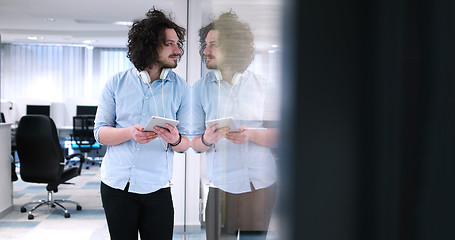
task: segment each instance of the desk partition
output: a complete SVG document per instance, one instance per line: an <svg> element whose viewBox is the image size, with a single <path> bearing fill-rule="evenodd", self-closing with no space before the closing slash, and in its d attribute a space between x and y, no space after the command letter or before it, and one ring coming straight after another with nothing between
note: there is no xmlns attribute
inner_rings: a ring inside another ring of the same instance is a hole
<svg viewBox="0 0 455 240"><path fill-rule="evenodd" d="M11 124L0 123L0 176L0 218L10 212L13 208L12 188L11 175Z"/></svg>

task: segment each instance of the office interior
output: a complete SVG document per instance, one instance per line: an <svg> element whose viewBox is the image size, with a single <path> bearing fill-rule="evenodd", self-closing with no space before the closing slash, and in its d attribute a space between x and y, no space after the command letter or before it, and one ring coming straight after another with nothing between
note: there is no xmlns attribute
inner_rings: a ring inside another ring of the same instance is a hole
<svg viewBox="0 0 455 240"><path fill-rule="evenodd" d="M427 0L415 1L324 1L316 0L294 1L283 1L282 15L285 26L281 30L286 42L282 47L282 70L279 75L282 80L282 121L280 151L281 180L279 239L455 239L454 177L455 141L454 115L455 103L454 41L455 7L452 0L432 1ZM189 13L202 6L189 4ZM188 68L189 73L198 68ZM194 185L190 180L186 185Z"/></svg>
<svg viewBox="0 0 455 240"><path fill-rule="evenodd" d="M101 39L88 43L76 33L69 37L65 28L63 38L53 42L53 36L36 34L38 39L31 39L19 25L0 26L1 52L1 102L0 109L5 118L5 126L10 126L13 134L21 117L33 113L48 115L56 123L62 147L66 149L65 153L70 154L79 150L72 148L71 136L74 116L87 114L80 111L92 111L97 106L98 98L105 83L115 73L134 67L126 56L126 41L128 26L106 30L103 37L102 25L97 37L93 29L89 29L89 37ZM277 93L279 93L279 77L281 66L281 40L280 31L282 2L277 0L244 2L216 1L197 1L173 0L164 2L136 1L138 6L131 7L129 3L122 3L125 7L118 7L117 11L122 12L126 8L135 9L128 14L134 18L142 18L147 10L152 7L172 13L173 19L187 30L184 55L174 71L192 85L208 72L201 60L199 50L198 29L222 13L232 10L238 15L240 20L251 25L255 36L255 59L248 69L275 83ZM172 191L175 212L174 229L174 240L187 233L203 238L204 226L205 202L207 197L208 187L205 171L205 156L190 150L185 153L175 155ZM6 203L2 205L1 218L8 218L17 208L13 200L16 189L8 184L1 188L11 189L12 194L7 194ZM100 2L95 4L92 15L83 13L76 20L80 26L90 24L90 17L100 14L95 8L103 9L112 2ZM95 165L82 171L81 177L95 175L99 177L98 173L94 173L100 166ZM102 159L103 145L100 150L89 152L89 159ZM22 194L25 188L19 174L19 182L10 183ZM18 9L10 10L9 6L2 3L0 9L7 16ZM60 12L55 19L45 19L49 22L67 21ZM106 14L106 19L121 21L130 21L134 19L112 19L114 14ZM15 156L18 174L21 161ZM107 24L93 21L91 26L96 29L98 24ZM254 14L250 13L252 7L259 9ZM73 209L72 217L66 220L77 217L77 213ZM56 3L49 1L41 3L43 5ZM89 240L101 235L94 233ZM107 229L104 225L105 234L101 237L107 237ZM231 238L235 237L235 233L229 233ZM1 181L6 182L6 173ZM46 222L44 218L38 226ZM62 9L65 3L59 3ZM28 217L23 213L24 221ZM272 233L267 238L273 239ZM105 222L105 218L98 221ZM49 6L52 10L57 8ZM41 219L37 217L32 221Z"/></svg>

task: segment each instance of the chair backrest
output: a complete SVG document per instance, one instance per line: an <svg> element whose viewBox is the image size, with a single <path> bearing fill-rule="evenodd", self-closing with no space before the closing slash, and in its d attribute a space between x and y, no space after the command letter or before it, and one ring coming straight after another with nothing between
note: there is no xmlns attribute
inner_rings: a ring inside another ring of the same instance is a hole
<svg viewBox="0 0 455 240"><path fill-rule="evenodd" d="M73 116L73 131L72 135L73 139L76 143L76 144L80 146L83 145L89 146L89 148L96 142L93 131L94 129L94 124L95 116L93 115L81 115L77 116Z"/></svg>
<svg viewBox="0 0 455 240"><path fill-rule="evenodd" d="M6 123L5 116L4 118L4 113L2 112L0 112L0 123Z"/></svg>
<svg viewBox="0 0 455 240"><path fill-rule="evenodd" d="M52 119L47 116L41 115L26 115L21 118L16 131L16 139L17 151L20 163L20 174L23 181L29 182L58 184L63 171L63 166L60 164L64 162L63 151L59 142L56 126Z"/></svg>

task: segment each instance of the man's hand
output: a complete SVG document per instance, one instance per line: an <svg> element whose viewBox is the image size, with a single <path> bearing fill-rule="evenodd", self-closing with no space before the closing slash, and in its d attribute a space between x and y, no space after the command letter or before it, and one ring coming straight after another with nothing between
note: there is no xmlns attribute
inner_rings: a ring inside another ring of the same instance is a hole
<svg viewBox="0 0 455 240"><path fill-rule="evenodd" d="M168 143L173 144L174 144L179 141L180 136L177 128L169 124L166 124L166 125L168 129L157 126L153 127L155 133L156 132L162 139Z"/></svg>
<svg viewBox="0 0 455 240"><path fill-rule="evenodd" d="M158 135L156 132L152 131L143 131L144 128L139 124L137 124L131 127L131 131L132 139L133 139L140 144L144 144L149 142L156 138Z"/></svg>
<svg viewBox="0 0 455 240"><path fill-rule="evenodd" d="M250 132L245 125L242 125L239 129L239 131L237 132L228 132L225 137L230 141L236 144L242 144L249 140L250 134Z"/></svg>
<svg viewBox="0 0 455 240"><path fill-rule="evenodd" d="M204 141L206 144L210 145L217 142L218 141L228 133L230 129L227 126L222 128L217 129L218 125L219 124L216 124L212 126L207 128L206 129L203 135Z"/></svg>

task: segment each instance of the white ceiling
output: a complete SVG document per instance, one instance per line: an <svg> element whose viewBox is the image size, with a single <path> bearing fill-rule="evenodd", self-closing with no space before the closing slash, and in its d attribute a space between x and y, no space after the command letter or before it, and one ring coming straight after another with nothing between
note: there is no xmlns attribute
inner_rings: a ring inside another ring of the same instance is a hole
<svg viewBox="0 0 455 240"><path fill-rule="evenodd" d="M125 47L127 39L128 26L113 24L119 21L130 21L144 17L147 10L154 6L162 10L175 13L175 21L181 25L186 25L186 0L62 0L0 0L0 27L1 43L38 43L61 44L73 44L88 45L98 47ZM278 45L280 40L281 0L196 0L189 3L198 2L202 23L208 21L207 16L215 16L224 11L233 10L238 14L241 20L251 24L256 38L256 47L264 50L271 49L271 45ZM90 39L92 43L83 42ZM35 40L30 40L29 37L35 37Z"/></svg>
<svg viewBox="0 0 455 240"><path fill-rule="evenodd" d="M84 40L91 40L95 42L88 44L93 46L112 47L125 47L129 26L113 24L118 21L131 21L138 18L143 18L148 9L154 6L158 0L129 0L125 1L107 0L0 0L0 27L1 41L9 43L48 43L71 44L85 44ZM178 0L159 1L159 8L165 10L174 4ZM37 37L37 40L30 40L29 37Z"/></svg>

